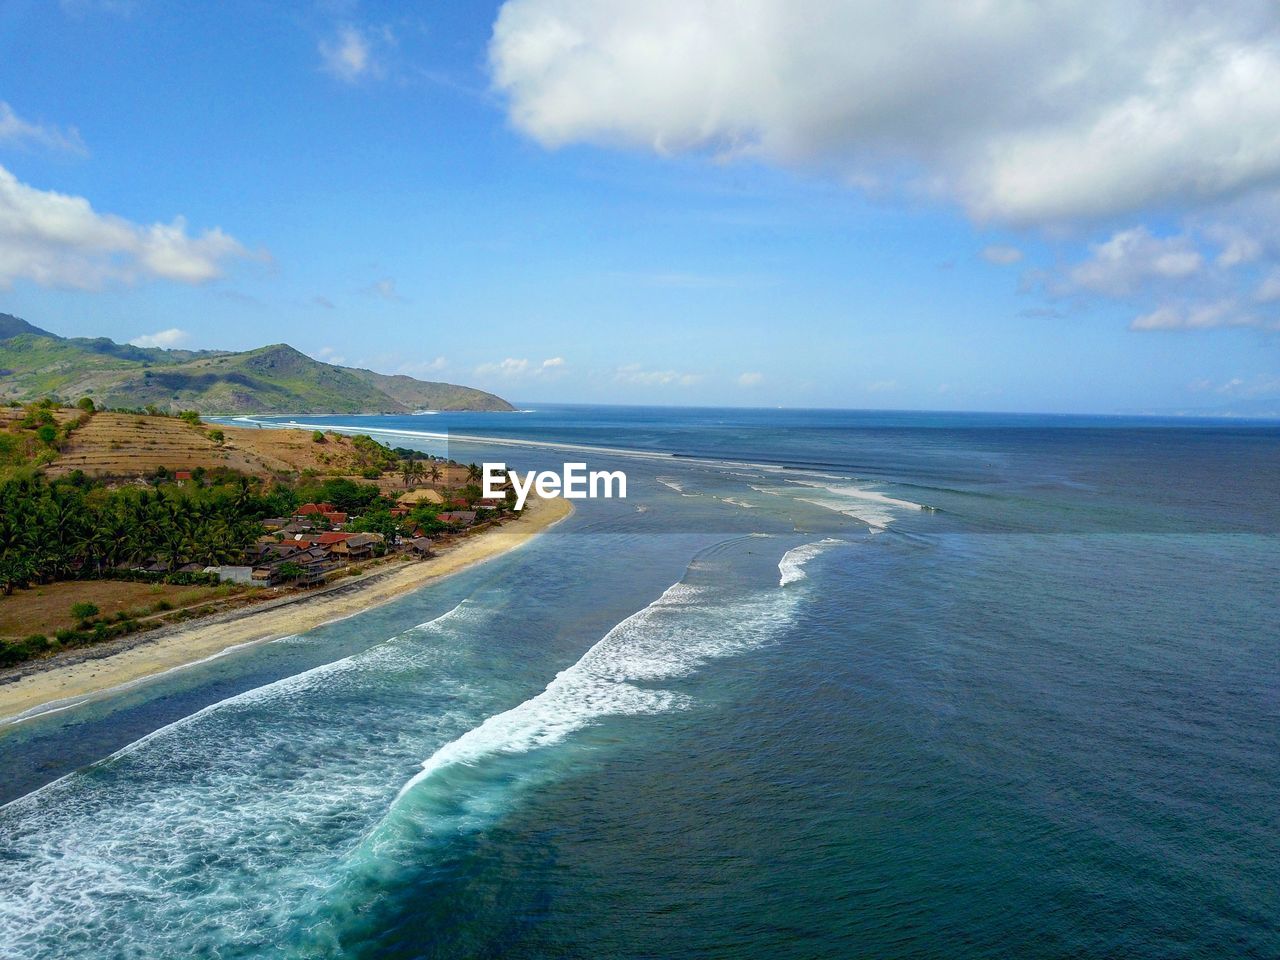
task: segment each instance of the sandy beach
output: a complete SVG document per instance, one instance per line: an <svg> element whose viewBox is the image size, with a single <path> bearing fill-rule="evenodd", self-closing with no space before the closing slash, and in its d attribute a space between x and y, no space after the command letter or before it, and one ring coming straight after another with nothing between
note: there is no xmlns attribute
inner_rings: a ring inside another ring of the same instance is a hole
<svg viewBox="0 0 1280 960"><path fill-rule="evenodd" d="M311 592L288 595L252 606L134 636L110 646L73 651L64 658L45 662L35 671L0 685L0 725L88 699L103 692L212 657L230 648L298 633L385 603L437 579L448 576L521 546L530 538L573 513L571 503L559 498L532 502L518 519L460 541L428 560L399 563Z"/></svg>

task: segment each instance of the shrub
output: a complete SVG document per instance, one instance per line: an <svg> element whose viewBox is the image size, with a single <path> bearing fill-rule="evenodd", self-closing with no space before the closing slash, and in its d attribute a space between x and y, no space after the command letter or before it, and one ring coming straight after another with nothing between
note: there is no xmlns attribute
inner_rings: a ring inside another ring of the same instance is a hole
<svg viewBox="0 0 1280 960"><path fill-rule="evenodd" d="M71 606L70 610L72 617L78 621L84 622L98 615L100 611L96 605L90 602L77 602Z"/></svg>
<svg viewBox="0 0 1280 960"><path fill-rule="evenodd" d="M223 431L219 429L213 429L208 432L208 436L216 445L222 445L225 441L225 435Z"/></svg>
<svg viewBox="0 0 1280 960"><path fill-rule="evenodd" d="M77 407L89 413L93 413L96 409L94 401L89 397L82 397L76 404Z"/></svg>
<svg viewBox="0 0 1280 960"><path fill-rule="evenodd" d="M317 430L313 432L312 437L313 443L322 444L326 442L325 434L321 431Z"/></svg>

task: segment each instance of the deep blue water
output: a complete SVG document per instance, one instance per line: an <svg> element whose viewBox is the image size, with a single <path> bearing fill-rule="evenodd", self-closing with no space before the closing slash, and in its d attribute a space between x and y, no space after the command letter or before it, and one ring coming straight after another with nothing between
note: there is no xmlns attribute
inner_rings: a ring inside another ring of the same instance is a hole
<svg viewBox="0 0 1280 960"><path fill-rule="evenodd" d="M549 468L570 459L628 472L628 499L580 502L575 516L520 550L391 604L299 636L242 650L87 704L0 728L0 945L2 957L1236 957L1280 957L1280 425L1076 417L542 407L531 413L305 419L460 458Z"/></svg>

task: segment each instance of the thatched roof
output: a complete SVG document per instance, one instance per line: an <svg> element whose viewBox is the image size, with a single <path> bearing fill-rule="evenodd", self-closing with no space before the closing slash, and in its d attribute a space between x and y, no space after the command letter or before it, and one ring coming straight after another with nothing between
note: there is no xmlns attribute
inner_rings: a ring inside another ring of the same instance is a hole
<svg viewBox="0 0 1280 960"><path fill-rule="evenodd" d="M424 488L406 492L397 498L397 502L406 505L416 505L425 502L433 504L441 504L445 501L443 497L436 489Z"/></svg>

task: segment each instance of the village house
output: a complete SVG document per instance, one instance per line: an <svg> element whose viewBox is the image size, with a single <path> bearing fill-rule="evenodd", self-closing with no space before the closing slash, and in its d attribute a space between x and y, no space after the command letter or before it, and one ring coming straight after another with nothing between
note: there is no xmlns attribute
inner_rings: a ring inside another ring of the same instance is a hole
<svg viewBox="0 0 1280 960"><path fill-rule="evenodd" d="M449 511L444 511L438 514L438 520L451 526L467 527L474 523L476 518L476 511L472 510L451 510Z"/></svg>

